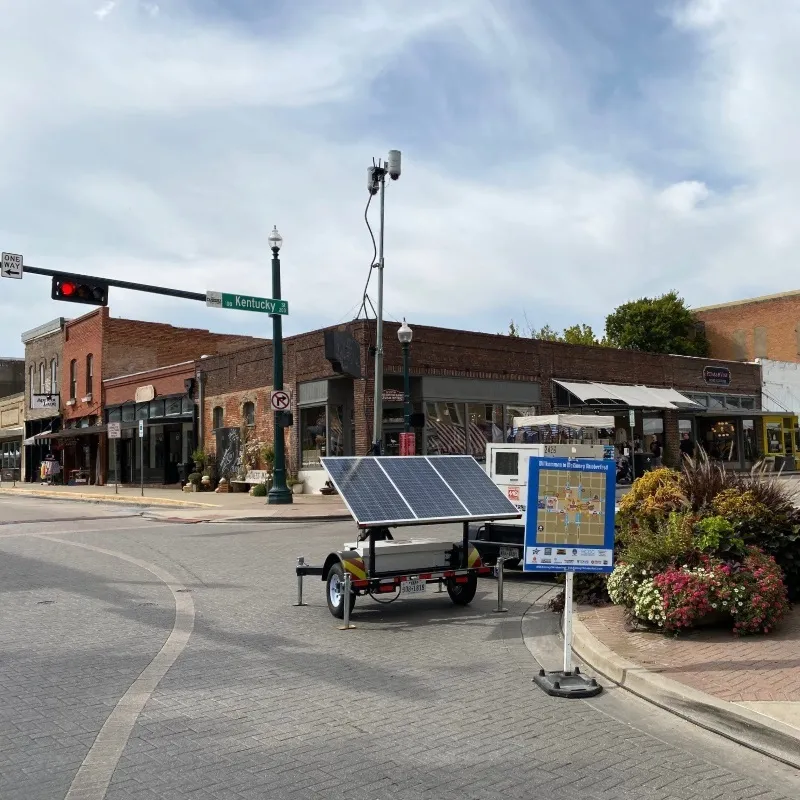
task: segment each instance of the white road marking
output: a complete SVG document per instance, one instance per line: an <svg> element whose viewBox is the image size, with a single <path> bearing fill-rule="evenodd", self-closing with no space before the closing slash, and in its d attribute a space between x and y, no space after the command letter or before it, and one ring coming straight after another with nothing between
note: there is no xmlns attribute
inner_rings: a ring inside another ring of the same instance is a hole
<svg viewBox="0 0 800 800"><path fill-rule="evenodd" d="M161 649L134 681L113 709L96 737L73 780L64 800L103 800L114 772L139 715L161 681L188 643L194 626L195 610L192 596L178 579L162 568L123 553L78 542L48 536L43 538L123 560L138 566L159 578L172 592L175 604L175 617L172 630Z"/></svg>

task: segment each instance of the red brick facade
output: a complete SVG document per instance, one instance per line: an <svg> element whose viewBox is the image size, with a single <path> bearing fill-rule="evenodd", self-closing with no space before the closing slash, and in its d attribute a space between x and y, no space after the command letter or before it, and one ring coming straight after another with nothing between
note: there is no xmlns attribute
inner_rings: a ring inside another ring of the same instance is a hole
<svg viewBox="0 0 800 800"><path fill-rule="evenodd" d="M713 387L714 392L760 396L761 379L758 364L725 364L719 360L654 354L597 347L582 346L414 325L410 364L411 376L440 376L540 383L542 392L541 413L554 412L555 379L642 385L708 393L709 389L702 374L705 366L727 366L732 376L729 387ZM213 407L224 408L224 427L239 427L243 402L256 402L255 437L271 442L273 417L269 411L269 391L272 380L271 343L198 362L197 367L205 374L204 445L207 452L214 452ZM355 381L353 394L356 448L357 453L366 453L372 440L373 387L374 361L369 349L375 339L375 322L358 321L339 328L348 330L360 344L362 379ZM299 383L335 376L330 364L324 358L324 329L286 339L284 346L284 382L296 401ZM386 323L384 335L384 375L402 375L402 352L397 337L397 323ZM678 441L677 414L666 414L665 439L667 458L677 457ZM291 469L296 470L299 413L295 405L295 424L286 443Z"/></svg>
<svg viewBox="0 0 800 800"><path fill-rule="evenodd" d="M718 358L733 360L751 361L757 358L766 358L777 361L795 362L800 360L800 292L791 292L785 294L775 295L695 309L695 318L704 323L712 354Z"/></svg>
<svg viewBox="0 0 800 800"><path fill-rule="evenodd" d="M107 307L102 307L65 324L60 387L62 408L66 428L79 419L90 418L90 422L102 424L104 406L131 399L136 387L153 383L152 376L135 374L163 367L169 367L159 378L161 382L156 394L184 393L184 377L195 374L193 364L186 365L169 374L176 364L197 359L206 354L228 353L260 341L251 337L215 334L205 330L177 328L166 324L111 318ZM79 444L66 453L65 468L86 467L92 474L92 482L105 483L107 459L105 435L79 437ZM107 383L110 397L105 395L104 383L119 376L131 376L124 381ZM75 388L73 393L71 378L73 368L75 372Z"/></svg>
<svg viewBox="0 0 800 800"><path fill-rule="evenodd" d="M186 393L186 380L195 378L195 364L194 360L116 378L107 379L103 381L103 385L105 400L104 406L113 406L135 401L136 388L153 385L155 397L159 397L182 394Z"/></svg>

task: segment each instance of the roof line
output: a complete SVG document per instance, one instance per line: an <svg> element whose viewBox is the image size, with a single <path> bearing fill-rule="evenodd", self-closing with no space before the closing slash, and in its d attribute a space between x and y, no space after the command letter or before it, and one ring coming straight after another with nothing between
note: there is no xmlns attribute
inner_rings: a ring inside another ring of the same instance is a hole
<svg viewBox="0 0 800 800"><path fill-rule="evenodd" d="M795 297L800 296L800 290L793 290L786 292L778 293L751 298L710 305L690 309L693 313L758 303L778 299Z"/></svg>

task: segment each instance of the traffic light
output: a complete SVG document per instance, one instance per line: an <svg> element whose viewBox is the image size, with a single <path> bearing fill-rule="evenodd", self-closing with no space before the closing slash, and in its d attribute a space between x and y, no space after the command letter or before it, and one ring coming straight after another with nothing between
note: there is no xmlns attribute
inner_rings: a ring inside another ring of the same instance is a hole
<svg viewBox="0 0 800 800"><path fill-rule="evenodd" d="M95 279L90 280L65 274L52 276L52 284L51 297L56 300L102 306L106 306L108 302L108 283Z"/></svg>

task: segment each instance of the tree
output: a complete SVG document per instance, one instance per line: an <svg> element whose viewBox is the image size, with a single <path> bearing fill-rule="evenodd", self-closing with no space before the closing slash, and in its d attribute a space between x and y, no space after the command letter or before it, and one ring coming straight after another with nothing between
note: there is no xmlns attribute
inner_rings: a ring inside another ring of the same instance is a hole
<svg viewBox="0 0 800 800"><path fill-rule="evenodd" d="M605 340L599 341L595 335L591 326L584 324L576 325L564 329L561 341L572 344L591 345L601 345L605 344Z"/></svg>
<svg viewBox="0 0 800 800"><path fill-rule="evenodd" d="M538 340L564 342L572 344L595 345L605 344L605 340L599 342L590 325L583 324L577 324L563 329L561 333L547 324L539 329L534 329L528 324L525 329L512 320L510 323L507 335L514 337L526 336Z"/></svg>
<svg viewBox="0 0 800 800"><path fill-rule="evenodd" d="M655 298L643 298L620 305L606 319L606 336L610 345L614 347L657 353L699 356L707 356L709 351L708 341L684 301L675 290Z"/></svg>

